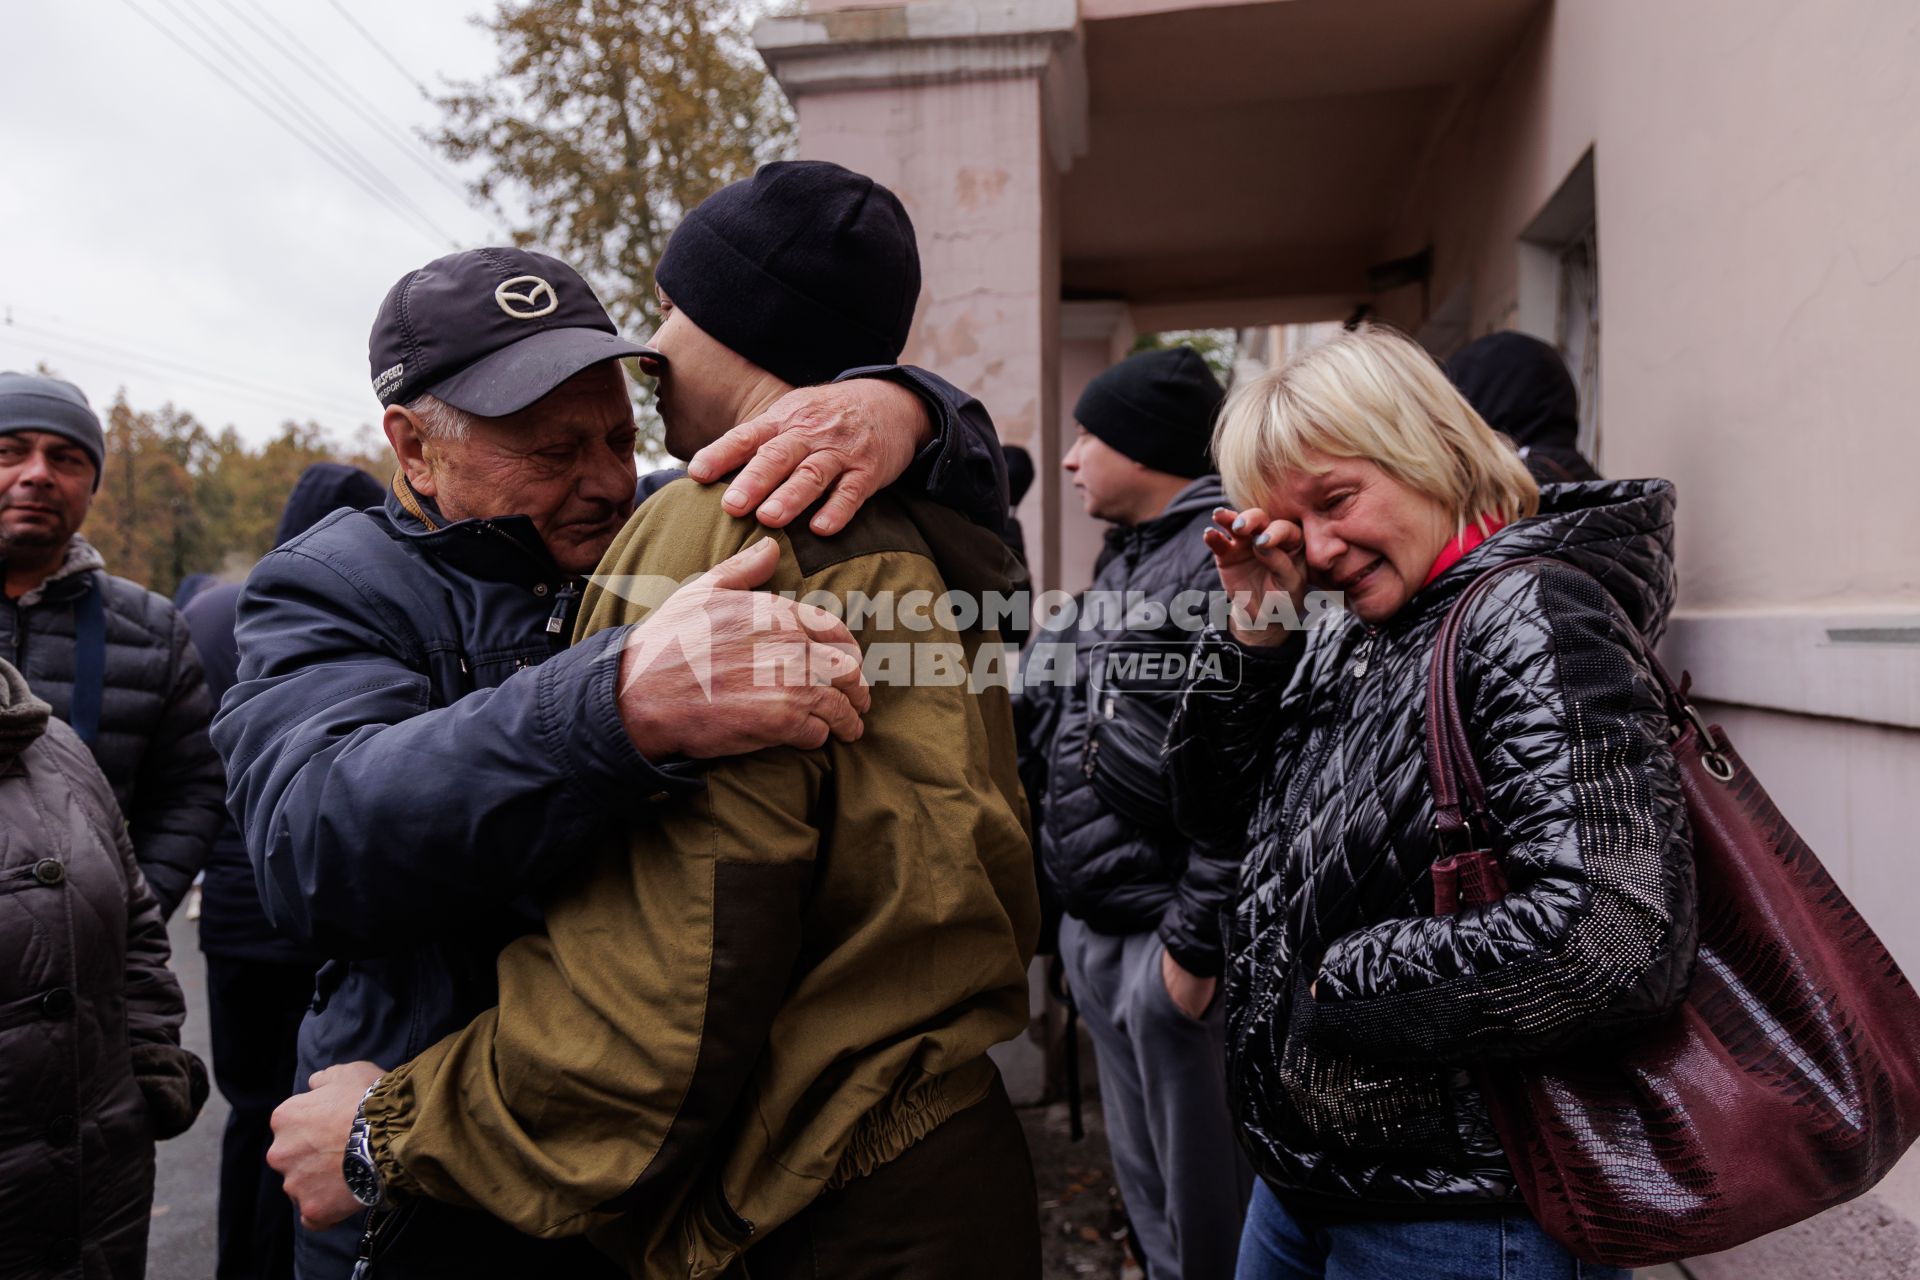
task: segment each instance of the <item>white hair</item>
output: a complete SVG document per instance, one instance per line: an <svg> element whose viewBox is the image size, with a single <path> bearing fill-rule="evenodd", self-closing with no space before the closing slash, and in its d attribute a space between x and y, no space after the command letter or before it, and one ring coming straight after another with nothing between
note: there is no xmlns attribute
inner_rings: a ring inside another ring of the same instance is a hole
<svg viewBox="0 0 1920 1280"><path fill-rule="evenodd" d="M472 415L440 400L430 394L424 394L403 405L418 420L420 437L431 440L464 440L469 434Z"/></svg>

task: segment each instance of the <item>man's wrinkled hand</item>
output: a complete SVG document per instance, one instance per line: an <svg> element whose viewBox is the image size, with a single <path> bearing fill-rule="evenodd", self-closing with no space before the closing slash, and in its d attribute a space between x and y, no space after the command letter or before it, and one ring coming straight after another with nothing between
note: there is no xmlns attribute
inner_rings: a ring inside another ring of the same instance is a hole
<svg viewBox="0 0 1920 1280"><path fill-rule="evenodd" d="M778 564L778 543L766 537L676 591L628 636L621 653L618 705L630 739L647 759L723 757L783 744L812 750L834 736L848 743L859 739L872 698L861 670L861 653L844 624L822 608L747 589L766 581Z"/></svg>
<svg viewBox="0 0 1920 1280"><path fill-rule="evenodd" d="M309 1077L309 1092L289 1098L275 1110L270 1121L275 1137L266 1159L269 1166L282 1175L284 1188L305 1228L316 1231L331 1227L364 1208L347 1189L343 1171L345 1149L361 1098L384 1071L377 1064L362 1061L330 1067Z"/></svg>
<svg viewBox="0 0 1920 1280"><path fill-rule="evenodd" d="M1171 1000L1187 1016L1196 1020L1203 1018L1212 1004L1218 987L1218 979L1197 977L1180 965L1171 954L1163 949L1161 966L1163 983Z"/></svg>
<svg viewBox="0 0 1920 1280"><path fill-rule="evenodd" d="M739 468L722 499L725 511L739 517L754 509L760 523L781 528L832 488L832 494L809 523L813 532L827 536L843 529L865 500L900 477L933 434L926 407L910 389L888 381L862 377L845 382L798 389L782 397L759 416L737 426L695 454L688 467L691 478L707 484Z"/></svg>

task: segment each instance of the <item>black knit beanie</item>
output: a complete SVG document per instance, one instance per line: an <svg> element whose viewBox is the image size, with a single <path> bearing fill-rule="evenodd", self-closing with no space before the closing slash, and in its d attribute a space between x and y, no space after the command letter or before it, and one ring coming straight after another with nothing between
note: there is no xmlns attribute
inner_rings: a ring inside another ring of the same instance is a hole
<svg viewBox="0 0 1920 1280"><path fill-rule="evenodd" d="M1146 467L1177 476L1197 478L1215 470L1208 451L1214 422L1225 393L1204 359L1192 347L1178 346L1136 354L1100 374L1086 387L1075 406L1074 417L1089 433Z"/></svg>
<svg viewBox="0 0 1920 1280"><path fill-rule="evenodd" d="M874 180L827 161L776 162L710 196L685 217L672 236L655 272L657 281L674 306L720 343L788 383L800 386L824 383L850 368L895 363L905 345L922 281L913 226L898 198Z"/></svg>

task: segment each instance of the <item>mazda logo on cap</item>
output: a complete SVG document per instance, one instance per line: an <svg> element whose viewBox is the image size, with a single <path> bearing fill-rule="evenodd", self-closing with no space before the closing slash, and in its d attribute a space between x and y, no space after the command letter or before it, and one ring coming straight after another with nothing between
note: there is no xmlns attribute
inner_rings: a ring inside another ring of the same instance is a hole
<svg viewBox="0 0 1920 1280"><path fill-rule="evenodd" d="M494 292L495 301L509 317L521 320L531 320L550 314L557 309L558 303L555 291L547 281L536 276L522 275L503 281Z"/></svg>

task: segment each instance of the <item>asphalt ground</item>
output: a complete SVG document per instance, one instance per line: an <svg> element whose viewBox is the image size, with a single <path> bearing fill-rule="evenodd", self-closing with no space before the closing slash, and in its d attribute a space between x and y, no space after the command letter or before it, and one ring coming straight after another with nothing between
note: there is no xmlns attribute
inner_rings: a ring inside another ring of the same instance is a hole
<svg viewBox="0 0 1920 1280"><path fill-rule="evenodd" d="M149 1248L148 1280L208 1280L215 1274L217 1186L221 1134L229 1110L216 1089L190 1131L158 1147L157 1174ZM184 909L176 913L169 927L173 948L172 966L182 985L188 1009L182 1041L211 1067L205 972L196 923L188 920Z"/></svg>

